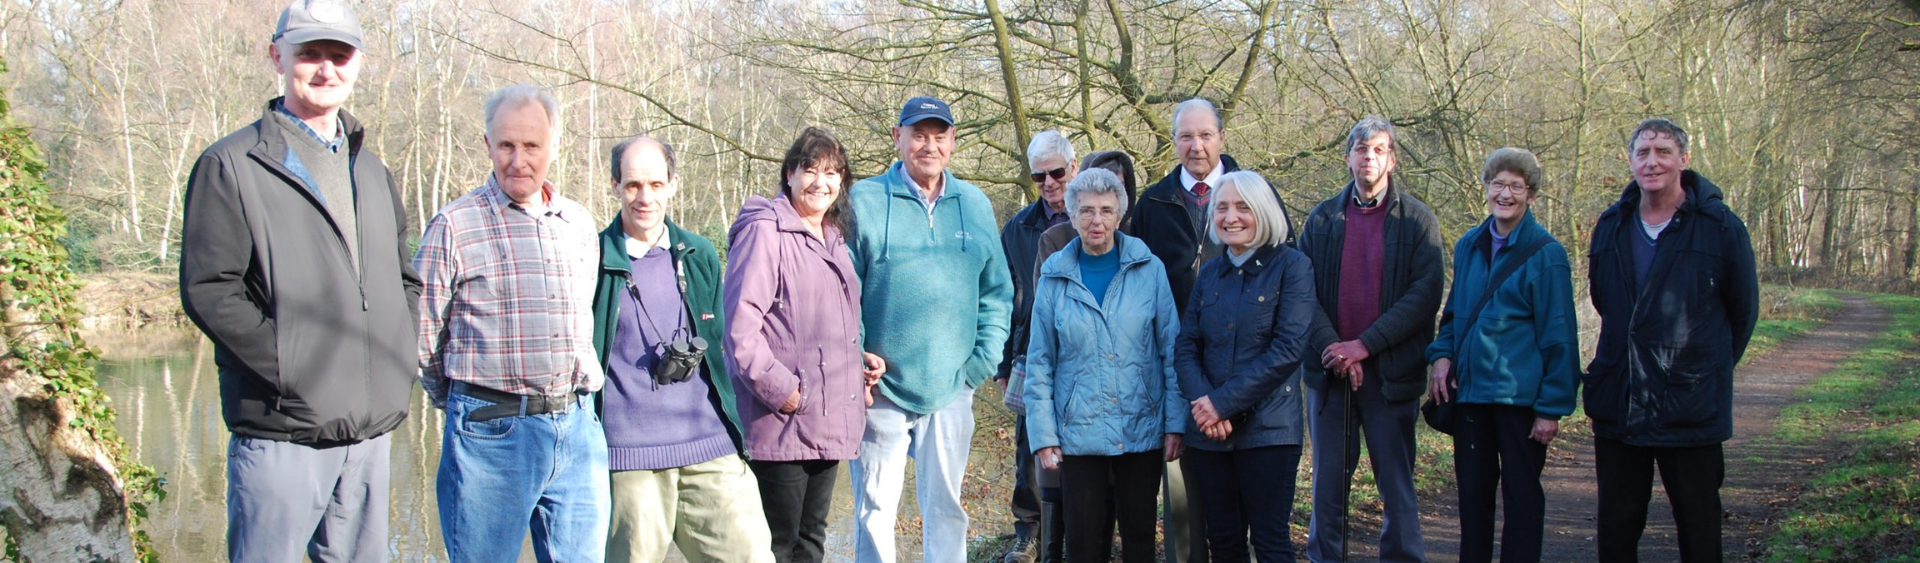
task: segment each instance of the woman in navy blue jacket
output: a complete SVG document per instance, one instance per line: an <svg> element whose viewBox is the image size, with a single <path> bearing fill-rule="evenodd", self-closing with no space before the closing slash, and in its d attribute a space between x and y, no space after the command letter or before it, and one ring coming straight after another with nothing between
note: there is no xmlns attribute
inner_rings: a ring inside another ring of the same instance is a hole
<svg viewBox="0 0 1920 563"><path fill-rule="evenodd" d="M1211 562L1220 563L1248 562L1248 540L1259 561L1294 561L1288 526L1304 431L1300 369L1315 300L1311 265L1305 254L1283 244L1291 227L1276 193L1256 172L1240 171L1225 174L1214 189L1209 209L1209 236L1227 248L1225 253L1200 267L1175 348L1175 367L1183 394L1190 403L1187 439L1189 483L1197 484L1205 514Z"/></svg>

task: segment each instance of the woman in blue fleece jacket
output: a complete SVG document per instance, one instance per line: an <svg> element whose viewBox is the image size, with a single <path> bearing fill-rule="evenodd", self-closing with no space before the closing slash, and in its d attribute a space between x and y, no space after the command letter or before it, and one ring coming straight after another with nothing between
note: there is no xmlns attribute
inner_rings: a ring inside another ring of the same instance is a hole
<svg viewBox="0 0 1920 563"><path fill-rule="evenodd" d="M1466 563L1491 561L1496 487L1505 493L1505 524L1501 550L1503 563L1540 560L1545 500L1540 481L1547 447L1557 434L1559 419L1574 410L1579 355L1570 266L1565 249L1532 216L1529 210L1544 176L1533 153L1517 148L1501 148L1489 157L1482 175L1490 218L1464 235L1455 246L1453 283L1437 336L1426 352L1433 366L1429 390L1436 401L1457 401L1460 418L1453 442L1461 527L1460 561ZM1543 237L1550 240L1496 287L1488 287L1494 270L1509 261L1521 259L1516 251ZM1476 320L1472 308L1489 290L1494 294Z"/></svg>

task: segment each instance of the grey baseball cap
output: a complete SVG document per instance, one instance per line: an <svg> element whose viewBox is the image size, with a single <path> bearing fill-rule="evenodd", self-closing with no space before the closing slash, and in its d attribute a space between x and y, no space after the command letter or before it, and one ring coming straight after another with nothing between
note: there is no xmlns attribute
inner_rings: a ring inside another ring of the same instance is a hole
<svg viewBox="0 0 1920 563"><path fill-rule="evenodd" d="M285 40L289 44L300 44L320 40L332 40L342 42L363 51L362 30L355 13L345 0L295 0L281 14L273 37L275 41Z"/></svg>

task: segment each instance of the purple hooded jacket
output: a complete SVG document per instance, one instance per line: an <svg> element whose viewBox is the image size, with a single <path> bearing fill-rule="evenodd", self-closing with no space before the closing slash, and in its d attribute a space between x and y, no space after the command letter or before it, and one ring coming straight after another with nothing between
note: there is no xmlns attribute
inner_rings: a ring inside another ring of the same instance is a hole
<svg viewBox="0 0 1920 563"><path fill-rule="evenodd" d="M855 458L864 431L865 415L860 334L860 284L842 234L828 226L824 242L810 233L789 200L783 195L771 200L756 196L746 201L729 233L730 247L724 282L727 326L726 349L750 459L765 461L840 460ZM789 416L777 410L796 388L802 395L800 410Z"/></svg>

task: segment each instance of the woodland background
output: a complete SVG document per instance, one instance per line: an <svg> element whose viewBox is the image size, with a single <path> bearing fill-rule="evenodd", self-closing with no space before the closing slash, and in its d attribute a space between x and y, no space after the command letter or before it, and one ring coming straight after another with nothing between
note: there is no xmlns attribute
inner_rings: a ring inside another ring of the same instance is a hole
<svg viewBox="0 0 1920 563"><path fill-rule="evenodd" d="M1804 271L1911 286L1920 278L1920 0L1060 0L1034 3L1011 0L359 0L370 59L348 109L371 127L368 147L388 161L419 226L439 206L478 184L490 169L482 151L480 100L498 86L525 81L551 87L563 102L566 133L552 178L604 219L614 211L605 151L625 136L649 132L681 147L683 187L672 216L719 242L743 198L774 190L779 156L800 127L826 124L851 145L858 177L878 173L894 158L886 129L904 98L927 93L949 100L961 122L953 171L984 186L1003 218L1033 197L1022 151L1033 132L1061 128L1082 152L1119 148L1136 155L1144 182L1171 171L1170 109L1187 96L1215 98L1226 111L1228 153L1273 181L1300 222L1304 210L1345 182L1340 141L1363 114L1385 115L1401 127L1401 179L1438 211L1451 238L1485 215L1477 175L1484 156L1501 145L1527 147L1540 155L1550 176L1535 213L1578 254L1595 217L1628 182L1624 136L1644 116L1670 116L1693 134L1693 166L1722 187L1751 230L1763 271ZM180 203L186 176L204 146L258 117L278 87L265 50L281 2L258 0L0 0L0 49L11 70L0 77L18 119L46 149L48 183L73 220L64 242L77 269L171 271L177 265Z"/></svg>

